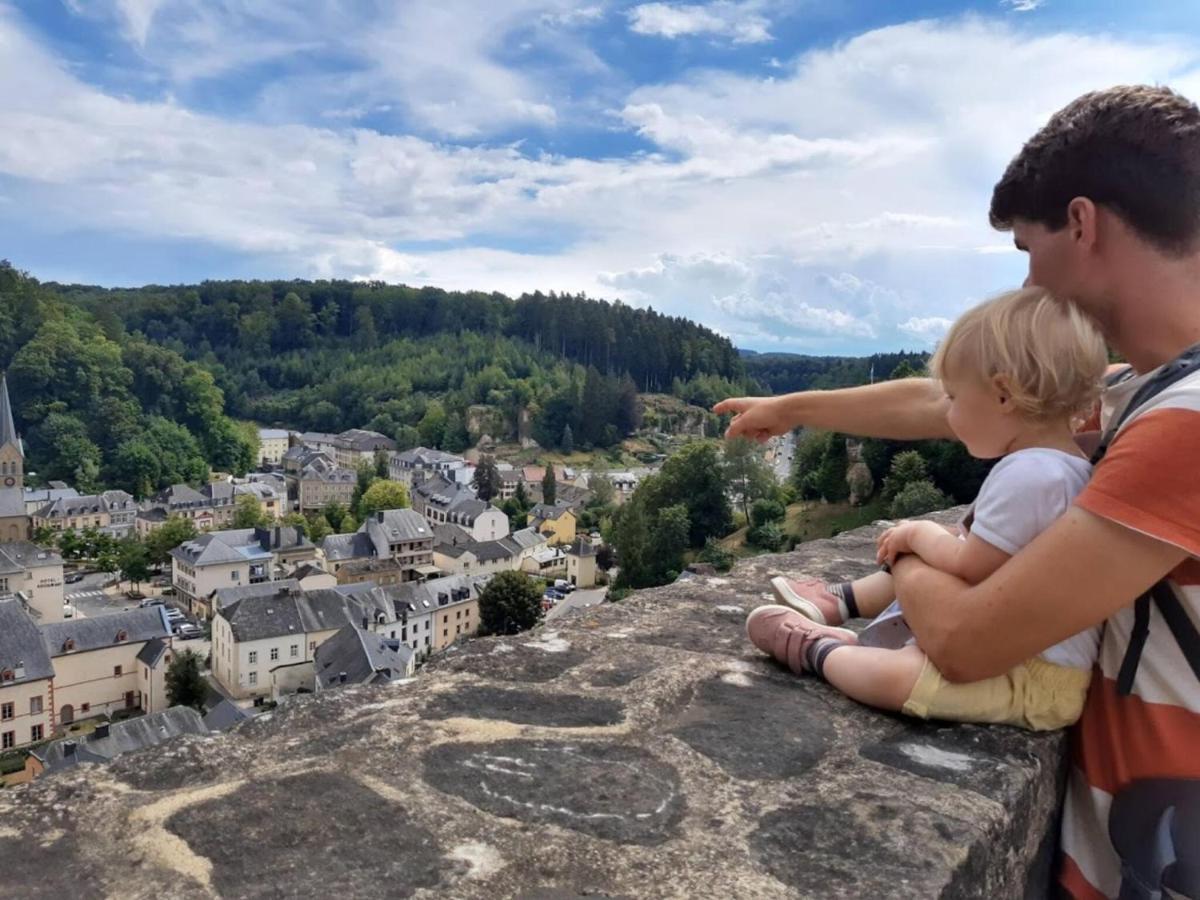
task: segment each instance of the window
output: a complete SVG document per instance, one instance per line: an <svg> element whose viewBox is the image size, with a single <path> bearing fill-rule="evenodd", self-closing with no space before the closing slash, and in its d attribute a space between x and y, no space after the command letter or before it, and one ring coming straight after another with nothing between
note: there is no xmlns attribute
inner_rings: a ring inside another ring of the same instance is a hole
<svg viewBox="0 0 1200 900"><path fill-rule="evenodd" d="M41 695L30 698L30 715L36 715L43 713L43 699Z"/></svg>
<svg viewBox="0 0 1200 900"><path fill-rule="evenodd" d="M80 709L81 712L90 712L90 703L82 703Z"/></svg>
<svg viewBox="0 0 1200 900"><path fill-rule="evenodd" d="M309 651L311 652L315 651L316 643L315 641L310 641L309 644Z"/></svg>
<svg viewBox="0 0 1200 900"><path fill-rule="evenodd" d="M252 665L257 663L258 655L257 651L249 651L248 663Z"/></svg>
<svg viewBox="0 0 1200 900"><path fill-rule="evenodd" d="M443 629L443 636L444 638L448 637L448 627L447 629Z"/></svg>
<svg viewBox="0 0 1200 900"><path fill-rule="evenodd" d="M457 626L456 624L456 635L460 634L461 630L461 626Z"/></svg>
<svg viewBox="0 0 1200 900"><path fill-rule="evenodd" d="M456 611L456 620L461 618L461 611Z"/></svg>
<svg viewBox="0 0 1200 900"><path fill-rule="evenodd" d="M41 724L32 726L31 731L31 742L35 742L43 740L44 734L44 726Z"/></svg>
<svg viewBox="0 0 1200 900"><path fill-rule="evenodd" d="M7 721L14 718L14 705L12 702L8 702L0 705L0 720Z"/></svg>
<svg viewBox="0 0 1200 900"><path fill-rule="evenodd" d="M0 740L0 749L10 749L15 746L15 731L5 731Z"/></svg>
<svg viewBox="0 0 1200 900"><path fill-rule="evenodd" d="M249 677L248 681L250 686L254 686L257 685L257 672L253 671L249 673Z"/></svg>
<svg viewBox="0 0 1200 900"><path fill-rule="evenodd" d="M113 669L113 677L120 677L122 674L122 666L116 665Z"/></svg>
<svg viewBox="0 0 1200 900"><path fill-rule="evenodd" d="M425 638L425 646L428 647L430 646L430 639L428 635Z"/></svg>
<svg viewBox="0 0 1200 900"><path fill-rule="evenodd" d="M279 648L275 647L270 649L270 661L277 661L279 657Z"/></svg>
<svg viewBox="0 0 1200 900"><path fill-rule="evenodd" d="M236 570L231 572L231 581L236 581L240 580L240 573Z"/></svg>
<svg viewBox="0 0 1200 900"><path fill-rule="evenodd" d="M297 658L299 654L299 644L291 644L290 647L290 658Z"/></svg>

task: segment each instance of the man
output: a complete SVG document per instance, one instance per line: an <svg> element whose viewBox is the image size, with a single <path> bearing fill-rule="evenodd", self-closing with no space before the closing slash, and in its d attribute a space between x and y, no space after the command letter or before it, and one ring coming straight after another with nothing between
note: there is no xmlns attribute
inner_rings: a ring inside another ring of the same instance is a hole
<svg viewBox="0 0 1200 900"><path fill-rule="evenodd" d="M1200 374L1189 374L1128 419L1070 512L975 588L908 555L894 567L898 598L920 646L949 680L970 681L995 676L1071 635L1104 621L1105 633L1085 712L1073 734L1071 772L1062 828L1060 885L1072 898L1200 896L1200 678L1156 606L1149 609L1149 635L1127 691L1117 690L1118 678L1135 626L1134 600L1164 578L1192 624L1200 623L1200 477L1193 470L1200 447ZM1200 341L1200 108L1165 88L1123 87L1084 95L1060 111L1023 148L994 189L990 215L994 227L1013 231L1016 247L1029 255L1029 283L1045 288L1087 312L1139 376L1109 391L1105 409L1119 412L1150 374ZM714 411L736 415L727 433L764 440L798 425L896 439L948 437L945 399L935 382L910 379L848 390L725 400Z"/></svg>

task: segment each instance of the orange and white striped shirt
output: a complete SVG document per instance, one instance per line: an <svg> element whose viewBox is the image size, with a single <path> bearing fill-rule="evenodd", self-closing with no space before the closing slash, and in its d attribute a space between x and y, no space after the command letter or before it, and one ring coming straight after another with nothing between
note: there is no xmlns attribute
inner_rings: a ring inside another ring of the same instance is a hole
<svg viewBox="0 0 1200 900"><path fill-rule="evenodd" d="M1134 624L1133 597L1130 604L1108 620L1084 712L1072 735L1072 762L1063 819L1061 886L1076 900L1123 896L1155 896L1150 893L1127 893L1131 872L1153 857L1150 868L1163 870L1162 885L1144 885L1142 890L1165 890L1163 896L1200 897L1200 817L1200 757L1200 683L1155 605L1151 604L1149 632L1130 694L1123 696L1117 692L1117 678ZM1186 550L1191 556L1170 575L1170 581L1192 621L1200 626L1200 473L1196 469L1200 447L1200 373L1195 373L1168 387L1128 418L1076 501L1082 509ZM1106 425L1157 370L1110 388L1104 398L1101 420ZM1163 847L1168 861L1181 849L1178 864L1162 864ZM1171 804L1189 809L1168 811Z"/></svg>

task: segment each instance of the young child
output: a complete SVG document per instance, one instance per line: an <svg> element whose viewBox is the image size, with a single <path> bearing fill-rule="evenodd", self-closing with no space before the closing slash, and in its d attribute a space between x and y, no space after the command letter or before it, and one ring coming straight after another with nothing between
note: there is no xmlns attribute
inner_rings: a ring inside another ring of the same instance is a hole
<svg viewBox="0 0 1200 900"><path fill-rule="evenodd" d="M931 375L940 380L949 400L948 424L975 458L1002 458L987 477L961 530L951 531L928 521L904 521L879 538L878 561L891 562L901 553L916 553L928 564L973 584L980 582L1064 513L1088 480L1091 467L1073 440L1073 420L1092 406L1099 392L1107 360L1104 342L1092 324L1078 310L1034 287L1001 295L970 310L954 324L930 362ZM775 579L772 586L786 605L763 606L751 612L746 623L748 637L760 649L798 673L813 672L861 703L922 718L1014 724L1038 731L1069 726L1080 716L1099 644L1099 627L1077 634L1001 676L968 684L947 682L914 642L891 648L860 645L854 631L833 627L853 617L878 615L894 598L890 574L879 572L851 583L833 584Z"/></svg>

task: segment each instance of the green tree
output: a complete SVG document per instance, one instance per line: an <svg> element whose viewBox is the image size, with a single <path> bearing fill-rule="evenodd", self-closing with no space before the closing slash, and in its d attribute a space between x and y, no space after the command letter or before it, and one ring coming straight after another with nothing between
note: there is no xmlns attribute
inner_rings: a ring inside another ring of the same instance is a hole
<svg viewBox="0 0 1200 900"><path fill-rule="evenodd" d="M846 500L849 495L849 485L847 480L848 466L848 456L845 436L833 433L828 440L826 452L818 468L815 483L819 495L829 502L838 502Z"/></svg>
<svg viewBox="0 0 1200 900"><path fill-rule="evenodd" d="M501 477L494 458L489 455L483 455L478 464L472 479L472 484L479 499L485 502L490 502L500 494L502 483Z"/></svg>
<svg viewBox="0 0 1200 900"><path fill-rule="evenodd" d="M417 426L423 445L432 448L439 448L443 446L447 421L447 415L441 403L437 401L431 401L428 405L423 416Z"/></svg>
<svg viewBox="0 0 1200 900"><path fill-rule="evenodd" d="M350 510L334 499L324 506L322 513L332 529L336 532L342 531L342 522L347 516L351 515Z"/></svg>
<svg viewBox="0 0 1200 900"><path fill-rule="evenodd" d="M709 536L722 537L732 531L732 514L727 494L724 474L717 448L712 442L694 441L667 459L659 473L644 480L635 492L644 494L647 510L661 509L680 502L687 507L690 526L689 535L689 547L701 548Z"/></svg>
<svg viewBox="0 0 1200 900"><path fill-rule="evenodd" d="M542 620L541 594L536 583L526 573L515 571L504 571L495 575L480 594L479 605L481 634L515 634L535 626Z"/></svg>
<svg viewBox="0 0 1200 900"><path fill-rule="evenodd" d="M170 558L170 551L184 542L195 538L197 534L194 522L181 516L174 515L169 517L164 524L149 535L146 541L150 562L158 566L166 564Z"/></svg>
<svg viewBox="0 0 1200 900"><path fill-rule="evenodd" d="M442 450L453 453L461 453L470 447L470 437L462 416L457 412L451 412L446 417L442 440Z"/></svg>
<svg viewBox="0 0 1200 900"><path fill-rule="evenodd" d="M329 522L323 514L318 513L308 518L308 523L307 532L309 540L318 545L326 537L334 532Z"/></svg>
<svg viewBox="0 0 1200 900"><path fill-rule="evenodd" d="M176 652L169 665L165 677L167 699L169 706L187 706L203 713L209 689L202 671L202 661L199 654L189 649Z"/></svg>
<svg viewBox="0 0 1200 900"><path fill-rule="evenodd" d="M611 481L605 476L597 474L591 477L588 482L588 489L591 494L590 505L598 507L611 506L615 499L615 489Z"/></svg>
<svg viewBox="0 0 1200 900"><path fill-rule="evenodd" d="M372 483L363 496L360 505L360 509L364 520L377 511L408 508L410 504L409 494L405 486L399 482L380 479Z"/></svg>
<svg viewBox="0 0 1200 900"><path fill-rule="evenodd" d="M122 578L130 582L134 590L150 577L149 562L149 554L147 548L143 542L134 538L126 538L119 543L117 551L117 562Z"/></svg>
<svg viewBox="0 0 1200 900"><path fill-rule="evenodd" d="M389 467L389 456L386 450L380 448L375 451L374 458L374 469L376 477L380 479L388 479L390 474Z"/></svg>
<svg viewBox="0 0 1200 900"><path fill-rule="evenodd" d="M746 539L749 544L767 551L778 551L782 546L786 537L777 521L769 521L759 525L755 525L748 529Z"/></svg>
<svg viewBox="0 0 1200 900"><path fill-rule="evenodd" d="M564 454L570 454L574 452L574 440L572 430L568 423L564 428L560 444L561 449Z"/></svg>
<svg viewBox="0 0 1200 900"><path fill-rule="evenodd" d="M889 472L883 483L882 492L883 499L890 501L896 497L910 484L928 480L928 471L926 462L923 456L916 450L909 450L896 454L892 459Z"/></svg>
<svg viewBox="0 0 1200 900"><path fill-rule="evenodd" d="M264 527L269 523L267 516L262 510L258 500L253 494L237 494L235 501L235 509L231 527L238 529Z"/></svg>
<svg viewBox="0 0 1200 900"><path fill-rule="evenodd" d="M529 510L532 505L523 481L518 481L513 497L523 514Z"/></svg>
<svg viewBox="0 0 1200 900"><path fill-rule="evenodd" d="M356 518L362 518L361 502L366 492L376 480L375 470L372 464L365 462L360 462L357 468L357 482L352 494L350 510Z"/></svg>
<svg viewBox="0 0 1200 900"><path fill-rule="evenodd" d="M782 504L774 500L756 500L750 512L749 523L760 527L772 522L777 522L785 518L786 510Z"/></svg>
<svg viewBox="0 0 1200 900"><path fill-rule="evenodd" d="M769 497L777 491L777 480L764 460L758 445L744 438L738 438L726 442L724 449L724 470L731 492L740 499L744 516L749 522L751 506L757 501Z"/></svg>
<svg viewBox="0 0 1200 900"><path fill-rule="evenodd" d="M555 505L557 498L557 488L553 464L546 464L545 471L541 484L542 488L543 502L548 505Z"/></svg>
<svg viewBox="0 0 1200 900"><path fill-rule="evenodd" d="M909 482L892 500L889 512L892 518L906 518L920 515L947 507L951 501L928 480Z"/></svg>
<svg viewBox="0 0 1200 900"><path fill-rule="evenodd" d="M658 510L651 542L652 561L650 566L656 583L662 583L674 580L683 569L683 555L689 544L690 525L687 506L681 503Z"/></svg>

